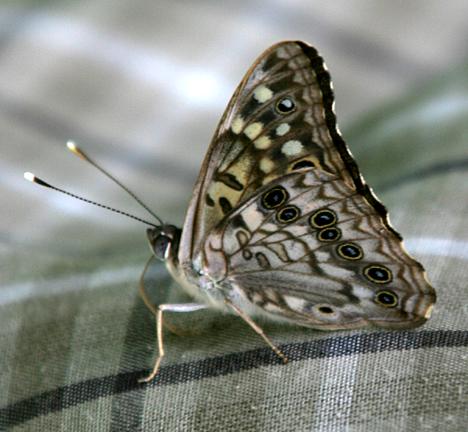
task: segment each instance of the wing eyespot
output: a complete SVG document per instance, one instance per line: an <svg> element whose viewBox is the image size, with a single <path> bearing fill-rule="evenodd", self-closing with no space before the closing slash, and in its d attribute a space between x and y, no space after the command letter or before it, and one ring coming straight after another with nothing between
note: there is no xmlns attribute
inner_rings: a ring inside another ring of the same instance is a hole
<svg viewBox="0 0 468 432"><path fill-rule="evenodd" d="M373 264L364 268L363 272L365 277L372 282L382 284L388 283L392 281L392 272L386 267L382 265Z"/></svg>
<svg viewBox="0 0 468 432"><path fill-rule="evenodd" d="M320 230L317 234L317 239L322 242L330 242L338 240L341 236L341 230L335 227L329 227L331 228L327 228Z"/></svg>
<svg viewBox="0 0 468 432"><path fill-rule="evenodd" d="M272 209L277 208L281 206L288 200L289 196L285 188L278 186L266 192L262 197L261 203L264 208L268 209Z"/></svg>
<svg viewBox="0 0 468 432"><path fill-rule="evenodd" d="M321 316L326 319L336 318L337 312L335 308L331 305L326 303L320 303L316 304L312 303L309 303L305 305L303 312L317 316L317 315Z"/></svg>
<svg viewBox="0 0 468 432"><path fill-rule="evenodd" d="M384 307L391 308L396 307L398 304L398 297L394 292L389 290L384 290L386 291L380 291L376 294L375 299L374 299L376 303Z"/></svg>
<svg viewBox="0 0 468 432"><path fill-rule="evenodd" d="M278 211L276 216L278 221L282 223L290 223L298 219L300 215L300 211L296 206L290 205L285 207Z"/></svg>
<svg viewBox="0 0 468 432"><path fill-rule="evenodd" d="M312 214L309 219L310 224L314 228L320 228L318 229L329 227L337 222L337 216L335 212L329 209L321 209Z"/></svg>
<svg viewBox="0 0 468 432"><path fill-rule="evenodd" d="M325 306L321 306L317 307L317 309L320 313L328 315L334 313L334 310L329 306L323 305Z"/></svg>
<svg viewBox="0 0 468 432"><path fill-rule="evenodd" d="M279 114L288 114L292 112L296 109L296 105L294 101L291 97L284 97L278 101L275 108L276 110Z"/></svg>
<svg viewBox="0 0 468 432"><path fill-rule="evenodd" d="M363 258L364 254L362 248L358 245L354 243L350 242L340 244L336 249L336 250L339 256L347 260L359 260Z"/></svg>

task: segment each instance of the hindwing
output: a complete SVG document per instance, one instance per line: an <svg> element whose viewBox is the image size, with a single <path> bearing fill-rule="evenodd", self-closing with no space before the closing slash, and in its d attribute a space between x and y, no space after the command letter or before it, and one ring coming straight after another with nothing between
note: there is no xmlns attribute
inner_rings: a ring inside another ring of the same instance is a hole
<svg viewBox="0 0 468 432"><path fill-rule="evenodd" d="M398 237L387 229L380 216L364 197L337 176L318 169L309 168L282 177L259 189L256 194L228 216L207 238L204 257L206 272L227 292L237 293L270 315L282 317L307 326L332 329L358 327L371 323L383 327L410 327L420 325L427 319L435 299L434 291L426 279L423 267L405 252Z"/></svg>

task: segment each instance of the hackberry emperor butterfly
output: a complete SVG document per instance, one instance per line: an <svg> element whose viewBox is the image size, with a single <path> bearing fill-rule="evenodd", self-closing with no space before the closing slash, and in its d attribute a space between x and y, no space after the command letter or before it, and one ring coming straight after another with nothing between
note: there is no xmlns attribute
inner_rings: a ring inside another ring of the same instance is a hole
<svg viewBox="0 0 468 432"><path fill-rule="evenodd" d="M365 182L336 125L332 85L323 60L314 48L302 42L280 42L262 54L248 71L235 92L220 122L201 169L182 229L163 223L146 231L155 257L164 261L170 273L199 303L153 306L143 291L143 298L156 315L159 355L147 382L156 375L163 355L162 328L164 311L182 312L199 310L210 306L236 313L258 332L280 357L286 358L251 318L257 315L319 329L348 329L371 325L387 328L411 328L422 324L428 319L436 298L435 291L427 281L423 267L405 252L401 237L389 223L386 210Z"/></svg>
<svg viewBox="0 0 468 432"><path fill-rule="evenodd" d="M370 324L387 328L408 328L420 325L428 319L437 295L426 279L423 267L405 252L401 237L390 225L385 208L364 181L350 152L337 129L331 81L323 60L311 46L299 41L278 43L262 54L248 71L235 92L221 120L203 163L182 230L170 225L147 231L156 256L164 260L173 277L200 301L199 305L184 305L183 309L199 309L205 304L237 312L282 356L251 318L257 314L319 329L350 329ZM158 362L151 377L157 372Z"/></svg>

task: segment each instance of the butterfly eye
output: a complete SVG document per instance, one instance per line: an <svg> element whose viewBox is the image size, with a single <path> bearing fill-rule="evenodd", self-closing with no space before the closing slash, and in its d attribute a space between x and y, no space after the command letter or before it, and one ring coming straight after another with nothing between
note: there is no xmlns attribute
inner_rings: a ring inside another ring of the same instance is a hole
<svg viewBox="0 0 468 432"><path fill-rule="evenodd" d="M362 258L363 256L363 252L361 247L353 243L349 242L350 243L344 243L338 246L337 248L337 252L339 256L345 259L350 260L358 260Z"/></svg>
<svg viewBox="0 0 468 432"><path fill-rule="evenodd" d="M293 111L295 111L294 110L296 106L292 98L288 97L285 97L280 100L276 105L276 110L281 114L287 114Z"/></svg>
<svg viewBox="0 0 468 432"><path fill-rule="evenodd" d="M267 209L271 209L279 207L286 202L288 198L288 194L286 190L282 187L275 187L264 194L262 198L262 205Z"/></svg>
<svg viewBox="0 0 468 432"><path fill-rule="evenodd" d="M156 237L150 239L150 245L156 258L163 260L167 258L170 248L172 240L168 236L159 233Z"/></svg>
<svg viewBox="0 0 468 432"><path fill-rule="evenodd" d="M281 222L285 223L289 223L295 220L299 217L300 213L299 209L297 207L290 205L291 206L287 206L280 210L277 214L277 219Z"/></svg>
<svg viewBox="0 0 468 432"><path fill-rule="evenodd" d="M398 302L398 297L394 292L390 291L381 291L376 294L375 299L376 303L377 303L382 306L390 308L397 306Z"/></svg>
<svg viewBox="0 0 468 432"><path fill-rule="evenodd" d="M333 225L337 220L337 216L333 211L328 209L323 209L325 210L320 210L316 212L310 217L309 221L313 228L324 228Z"/></svg>
<svg viewBox="0 0 468 432"><path fill-rule="evenodd" d="M333 241L339 239L341 236L341 231L334 227L330 227L332 228L327 228L322 230L318 232L317 236L318 240L325 242Z"/></svg>
<svg viewBox="0 0 468 432"><path fill-rule="evenodd" d="M392 279L392 275L391 271L387 268L383 266L379 265L369 265L364 270L364 275L371 281L375 283L389 283Z"/></svg>

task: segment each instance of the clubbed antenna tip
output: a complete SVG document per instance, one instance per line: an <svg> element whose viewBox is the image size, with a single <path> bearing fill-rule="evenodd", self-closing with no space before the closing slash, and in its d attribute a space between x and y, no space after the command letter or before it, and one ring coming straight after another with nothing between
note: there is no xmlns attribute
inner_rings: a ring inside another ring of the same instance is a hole
<svg viewBox="0 0 468 432"><path fill-rule="evenodd" d="M29 181L40 185L42 186L51 188L51 185L46 182L33 174L34 173L29 172L25 172L24 174L24 178Z"/></svg>

